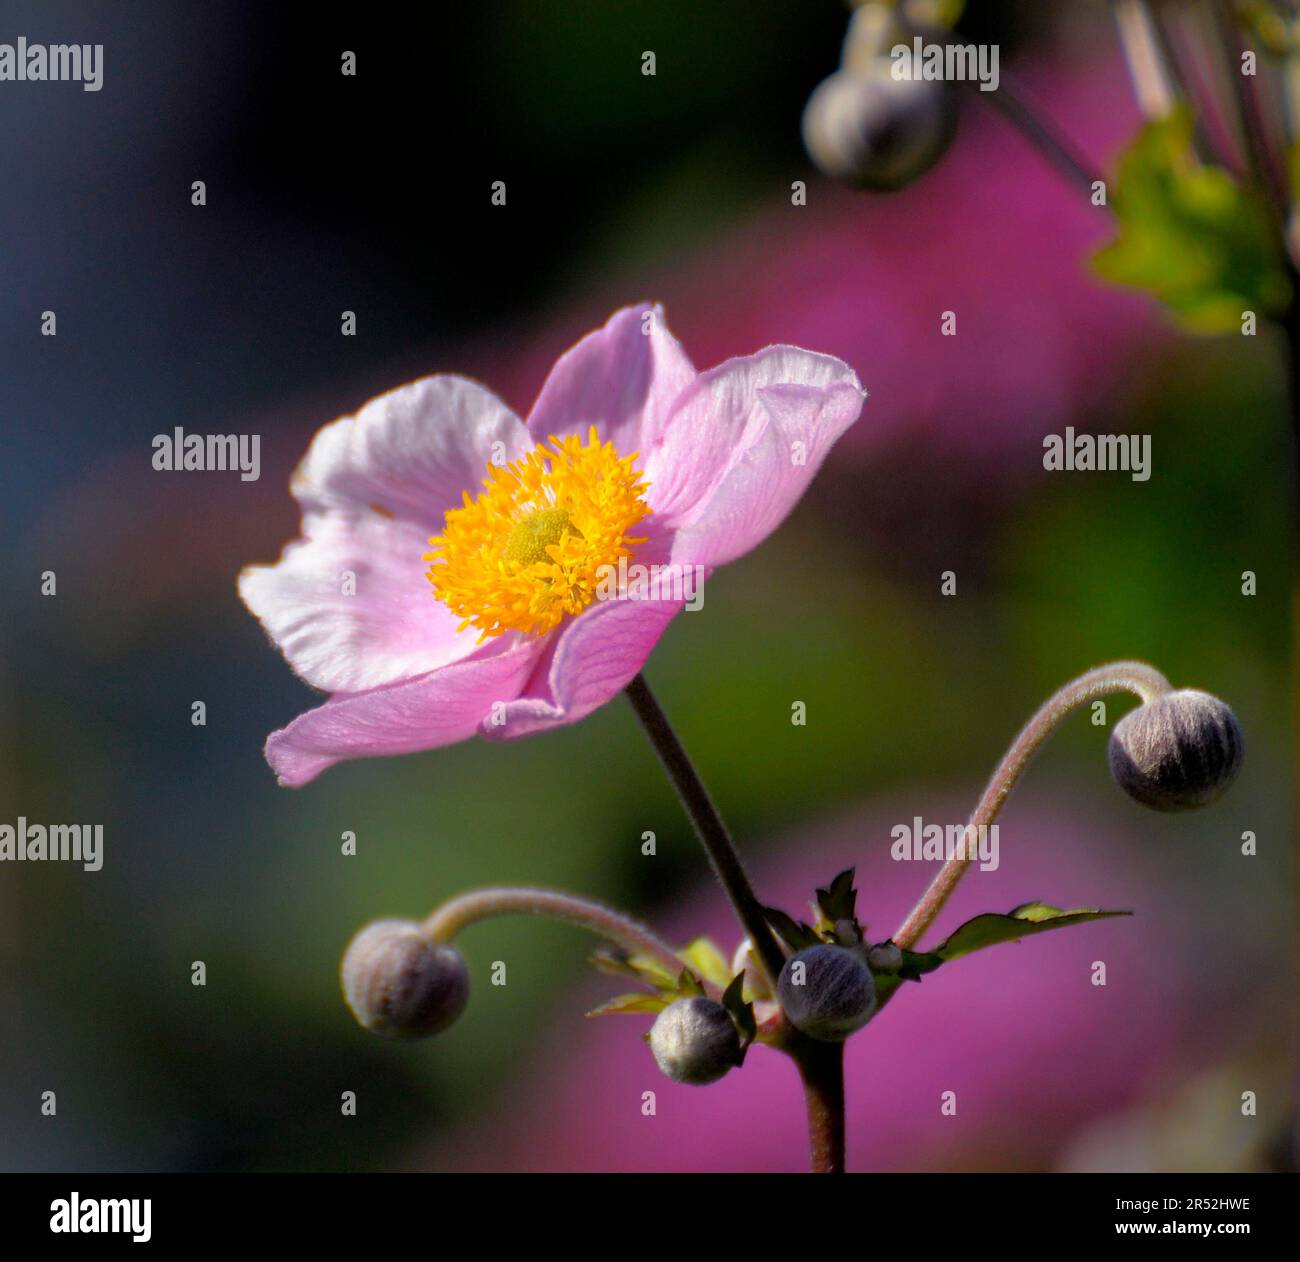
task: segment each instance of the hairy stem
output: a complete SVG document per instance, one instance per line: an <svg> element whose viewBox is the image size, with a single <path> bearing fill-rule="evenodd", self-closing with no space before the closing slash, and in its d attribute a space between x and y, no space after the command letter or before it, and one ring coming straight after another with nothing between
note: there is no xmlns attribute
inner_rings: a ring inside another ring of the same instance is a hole
<svg viewBox="0 0 1300 1262"><path fill-rule="evenodd" d="M577 925L624 947L634 954L647 957L664 966L675 976L685 966L672 948L648 928L606 905L559 891L527 887L488 887L458 895L434 910L423 923L423 930L433 941L447 943L466 927L480 920L504 915L525 914L544 916Z"/></svg>
<svg viewBox="0 0 1300 1262"><path fill-rule="evenodd" d="M845 1101L844 1097L843 1044L803 1039L790 1051L799 1068L804 1088L808 1119L812 1173L843 1173L845 1168Z"/></svg>
<svg viewBox="0 0 1300 1262"><path fill-rule="evenodd" d="M892 939L901 947L912 948L932 923L952 893L971 860L971 842L980 827L992 824L1033 756L1066 716L1077 708L1114 692L1129 691L1146 703L1171 690L1168 680L1159 672L1144 663L1128 661L1108 664L1091 670L1062 687L1027 722L999 764L977 804L963 835L967 844L945 863Z"/></svg>
<svg viewBox="0 0 1300 1262"><path fill-rule="evenodd" d="M752 943L755 955L773 990L785 958L772 933L725 824L709 796L699 775L643 676L638 674L626 688L627 696L677 793L714 870Z"/></svg>
<svg viewBox="0 0 1300 1262"><path fill-rule="evenodd" d="M1079 186L1086 196L1091 197L1094 186L1101 178L1065 137L1051 125L1041 113L1035 110L1013 89L1004 80L994 93L976 92L1011 123L1048 163L1053 166L1070 182Z"/></svg>

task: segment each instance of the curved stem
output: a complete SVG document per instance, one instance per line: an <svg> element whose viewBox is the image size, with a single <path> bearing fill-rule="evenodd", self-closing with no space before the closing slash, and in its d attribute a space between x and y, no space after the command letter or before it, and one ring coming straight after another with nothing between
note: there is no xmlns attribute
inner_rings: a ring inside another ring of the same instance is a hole
<svg viewBox="0 0 1300 1262"><path fill-rule="evenodd" d="M628 949L632 953L655 960L676 976L684 966L673 949L650 929L603 904L558 891L527 887L488 887L458 895L434 910L423 922L422 929L433 941L447 943L470 924L492 917L515 914L540 915L577 925Z"/></svg>
<svg viewBox="0 0 1300 1262"><path fill-rule="evenodd" d="M643 676L638 674L626 688L626 693L672 784L752 944L756 958L772 990L784 964L784 957L773 935L724 822L710 798L698 773Z"/></svg>
<svg viewBox="0 0 1300 1262"><path fill-rule="evenodd" d="M979 827L991 825L1035 753L1067 715L1077 708L1114 692L1126 691L1137 695L1144 704L1170 691L1171 685L1160 672L1141 662L1124 661L1098 667L1069 682L1045 702L1022 729L997 768L977 804L963 835L968 844L946 862L892 939L900 947L912 948L942 909L971 860L972 848L969 844Z"/></svg>

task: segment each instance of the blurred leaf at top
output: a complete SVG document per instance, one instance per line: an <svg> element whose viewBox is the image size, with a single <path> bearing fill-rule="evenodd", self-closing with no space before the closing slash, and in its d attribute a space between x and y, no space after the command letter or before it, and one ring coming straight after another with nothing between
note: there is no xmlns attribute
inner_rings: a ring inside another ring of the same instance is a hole
<svg viewBox="0 0 1300 1262"><path fill-rule="evenodd" d="M1200 163L1193 149L1193 120L1188 109L1180 107L1165 118L1148 123L1120 158L1111 200L1119 228L1118 236L1094 255L1093 267L1105 280L1146 290L1166 304L1189 331L1203 333L1239 332L1244 311L1276 315L1286 307L1292 290L1282 260L1279 237L1260 193L1238 182L1224 169Z"/></svg>

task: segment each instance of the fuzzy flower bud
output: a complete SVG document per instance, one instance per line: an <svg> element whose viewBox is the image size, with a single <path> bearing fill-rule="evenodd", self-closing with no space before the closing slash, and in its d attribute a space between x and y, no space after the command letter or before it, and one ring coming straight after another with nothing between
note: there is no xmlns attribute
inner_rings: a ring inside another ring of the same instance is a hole
<svg viewBox="0 0 1300 1262"><path fill-rule="evenodd" d="M1114 779L1132 798L1145 805L1162 811L1179 811L1205 806L1222 796L1240 770L1244 746L1241 730L1231 709L1219 699L1201 691L1186 689L1167 693L1145 703L1124 716L1113 728L1109 743L1109 762Z"/></svg>
<svg viewBox="0 0 1300 1262"><path fill-rule="evenodd" d="M837 71L815 88L804 111L802 127L805 146L814 163L828 176L861 188L888 191L902 188L928 170L947 148L955 127L955 109L943 82L892 78L890 61L878 58L867 66Z"/></svg>
<svg viewBox="0 0 1300 1262"><path fill-rule="evenodd" d="M696 996L676 1000L659 1013L650 1031L649 1040L651 1050L660 1069L674 1081L694 1085L704 1085L718 1080L741 1061L740 1037L735 1023L723 1005L707 997Z"/></svg>
<svg viewBox="0 0 1300 1262"><path fill-rule="evenodd" d="M429 940L416 922L386 918L367 925L351 941L342 960L341 979L345 1000L360 1024L370 1031L398 1038L418 1038L434 1034L453 1024L464 1010L469 998L469 974L464 959L454 947Z"/></svg>
<svg viewBox="0 0 1300 1262"><path fill-rule="evenodd" d="M876 1003L874 979L861 951L824 943L804 949L785 962L778 983L778 997L786 1016L795 1027L810 1037L825 1041L841 1041L863 1026L873 1013Z"/></svg>

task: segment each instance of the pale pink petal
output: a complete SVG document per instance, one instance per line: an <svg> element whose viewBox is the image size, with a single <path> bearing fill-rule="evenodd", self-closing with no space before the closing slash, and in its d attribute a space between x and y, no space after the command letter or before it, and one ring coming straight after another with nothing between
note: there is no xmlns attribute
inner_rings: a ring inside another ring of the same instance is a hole
<svg viewBox="0 0 1300 1262"><path fill-rule="evenodd" d="M465 378L435 375L370 400L356 415L343 418L319 430L291 483L304 508L301 540L290 544L276 565L249 567L240 576L239 593L298 674L309 684L330 692L354 692L411 679L474 652L477 632L456 633L457 620L436 597L425 575L429 536L441 529L445 509L480 490L491 459L512 461L532 446L522 422L489 391Z"/></svg>
<svg viewBox="0 0 1300 1262"><path fill-rule="evenodd" d="M297 673L309 684L330 692L356 692L413 678L473 653L479 636L473 630L457 633L459 619L438 599L426 577L428 542L424 529L370 512L357 516L343 512L315 515L310 539L291 542L276 565L247 567L239 577L239 594Z"/></svg>
<svg viewBox="0 0 1300 1262"><path fill-rule="evenodd" d="M520 696L482 726L484 735L494 739L513 739L580 720L616 696L638 673L670 621L684 608L682 600L621 600L595 604L561 629Z"/></svg>
<svg viewBox="0 0 1300 1262"><path fill-rule="evenodd" d="M546 645L546 640L529 640L441 668L427 675L392 687L333 697L323 705L304 714L268 738L265 753L281 784L292 788L303 785L337 762L357 758L394 755L432 749L469 738L496 706L507 704L518 696Z"/></svg>
<svg viewBox="0 0 1300 1262"><path fill-rule="evenodd" d="M791 347L775 346L748 357L733 359L699 376L674 406L661 443L646 456L645 469L652 486L648 499L661 521L679 531L672 553L675 562L716 566L744 554L766 538L790 512L814 477L831 446L860 413L865 396L853 371L840 360Z"/></svg>
<svg viewBox="0 0 1300 1262"><path fill-rule="evenodd" d="M695 377L695 370L679 343L668 331L661 307L645 304L620 310L601 328L586 336L555 363L529 416L528 429L539 445L552 435L585 434L590 425L596 425L602 439L612 441L621 456L642 452L658 438L674 401Z"/></svg>
<svg viewBox="0 0 1300 1262"><path fill-rule="evenodd" d="M482 489L489 462L509 463L534 446L521 421L499 398L478 383L454 375L436 375L413 382L369 401L353 416L341 418L319 431L291 480L291 488L307 512L380 510L397 519L411 522L430 534L440 531L447 508L460 505L463 491L475 496Z"/></svg>

